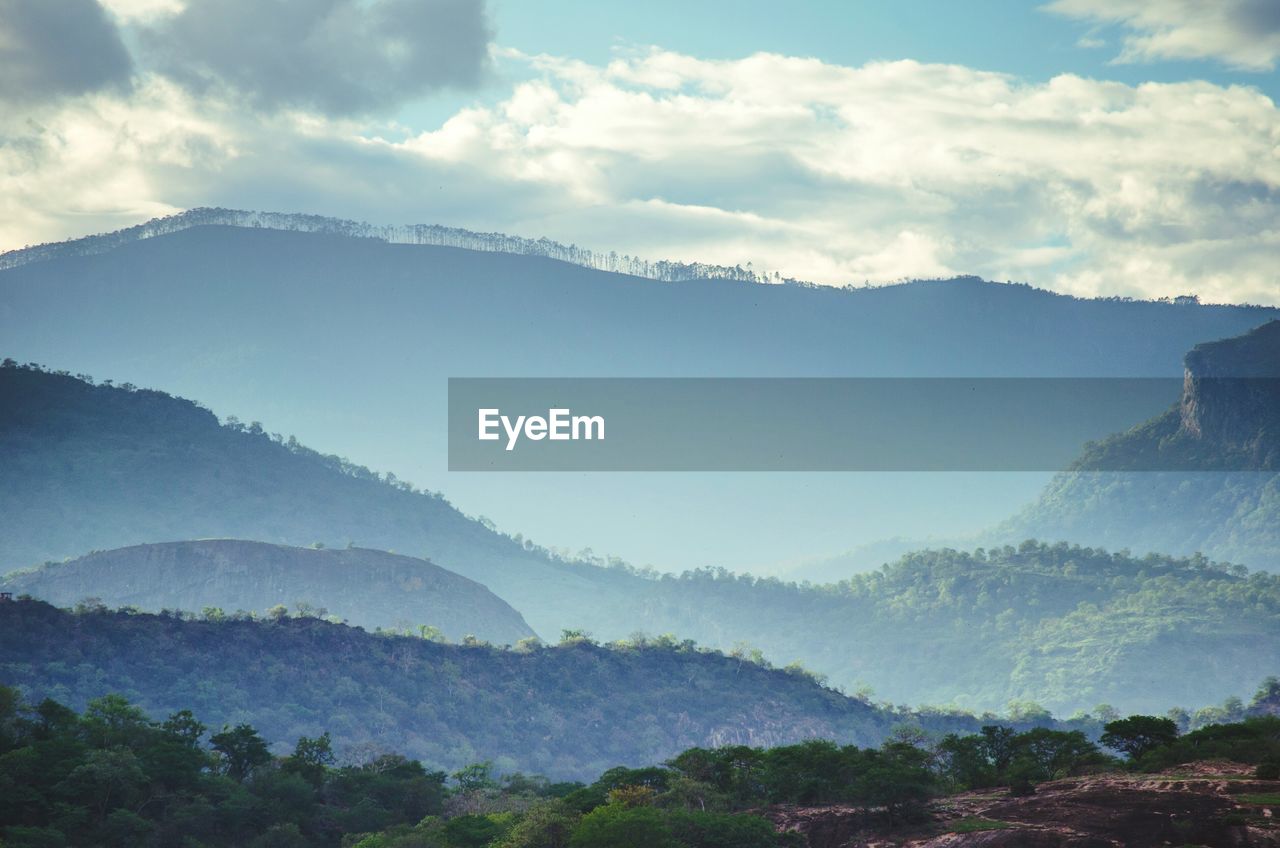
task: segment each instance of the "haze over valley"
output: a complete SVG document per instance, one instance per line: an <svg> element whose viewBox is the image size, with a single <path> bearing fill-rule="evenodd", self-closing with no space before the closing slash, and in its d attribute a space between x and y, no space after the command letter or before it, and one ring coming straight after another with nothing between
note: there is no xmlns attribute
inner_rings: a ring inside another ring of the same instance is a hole
<svg viewBox="0 0 1280 848"><path fill-rule="evenodd" d="M1039 0L1035 3L541 0L0 0L0 848L1276 848L1280 841L1280 10L1276 0Z"/></svg>

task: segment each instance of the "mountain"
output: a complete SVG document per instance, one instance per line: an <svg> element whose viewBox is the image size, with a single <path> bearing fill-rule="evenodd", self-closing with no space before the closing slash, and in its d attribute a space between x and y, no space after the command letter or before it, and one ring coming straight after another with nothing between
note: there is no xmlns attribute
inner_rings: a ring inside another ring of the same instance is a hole
<svg viewBox="0 0 1280 848"><path fill-rule="evenodd" d="M1180 402L1166 412L1125 432L1089 446L1071 468L1055 478L1040 498L998 530L998 538L1012 539L1035 536L1144 551L1156 550L1182 554L1201 552L1210 557L1268 569L1280 568L1280 321L1276 320L1242 336L1196 346L1185 357L1184 386Z"/></svg>
<svg viewBox="0 0 1280 848"><path fill-rule="evenodd" d="M449 474L444 471L446 379L461 376L636 377L1179 376L1179 358L1196 343L1240 334L1280 315L1274 308L1082 299L970 277L849 290L754 282L737 269L642 262L507 237L422 228L396 232L311 217L201 210L109 236L6 254L0 264L0 313L5 356L171 391L206 403L221 414L268 422L273 430L447 494L460 508L549 545L587 547L671 571L716 564L742 571L765 563L825 556L883 538L955 538L997 523L1036 495L1050 475L842 475L736 474L714 475Z"/></svg>
<svg viewBox="0 0 1280 848"><path fill-rule="evenodd" d="M137 545L164 539L235 537L287 544L358 545L425 555L440 566L483 584L522 613L535 631L552 638L565 629L585 629L604 641L624 638L636 631L673 635L730 651L744 643L780 665L795 660L851 689L865 685L897 703L955 704L974 709L999 709L1012 699L1035 699L1061 712L1108 702L1132 712L1216 701L1223 692L1241 692L1280 667L1280 577L1217 566L1202 557L1133 557L1090 548L1030 543L970 552L945 550L919 552L842 583L817 588L705 568L677 577L564 560L466 517L442 499L248 426L223 424L197 404L148 390L92 384L72 377L9 365L0 371L0 549L8 566L61 558L69 552ZM294 599L340 611L348 587L316 585L307 575L290 587ZM150 611L189 605L176 584L158 584L149 596ZM131 594L138 581L120 573L120 589L95 576L94 595L116 598ZM388 611L382 626L404 623L400 611ZM229 610L248 604L230 598L212 603Z"/></svg>
<svg viewBox="0 0 1280 848"><path fill-rule="evenodd" d="M519 614L482 585L423 560L363 548L315 550L239 540L215 539L142 545L93 553L66 563L50 564L0 580L0 588L67 607L90 597L114 607L130 606L150 610L172 609L199 612L209 607L262 613L275 606L325 608L326 613L367 628L396 625L412 628L430 624L455 641L469 635L498 644L510 644L535 635Z"/></svg>
<svg viewBox="0 0 1280 848"><path fill-rule="evenodd" d="M1036 701L1062 714L1108 702L1124 712L1161 713L1173 704L1205 704L1224 692L1245 692L1280 666L1280 576L1213 564L1203 557L1131 556L1069 545L1028 542L967 552L944 549L912 553L883 568L829 587L807 588L770 581L703 573L670 583L689 603L688 610L734 608L736 627L759 637L775 656L794 649L807 665L846 685L869 684L876 694L899 702L956 704L977 709L1000 707L1010 701ZM783 645L776 633L804 633Z"/></svg>
<svg viewBox="0 0 1280 848"><path fill-rule="evenodd" d="M107 693L121 693L155 716L190 708L211 726L250 722L269 740L284 742L329 731L340 754L363 748L401 753L450 770L480 760L494 760L502 771L531 771L559 778L591 777L612 766L656 764L688 747L739 744L766 746L815 737L871 744L883 739L899 717L820 686L804 676L677 644L608 649L582 642L515 652L482 645L450 645L410 636L379 635L313 618L198 620L92 609L73 614L37 601L0 602L0 681L21 688L31 703L47 696L77 708Z"/></svg>
<svg viewBox="0 0 1280 848"><path fill-rule="evenodd" d="M959 539L929 540L894 538L864 544L836 555L817 558L796 564L779 575L790 581L805 582L821 585L841 582L857 574L875 570L888 563L896 561L906 554L921 550L941 547L962 548L968 546Z"/></svg>
<svg viewBox="0 0 1280 848"><path fill-rule="evenodd" d="M4 469L0 499L0 564L7 568L24 567L81 553L174 539L235 538L290 545L365 546L420 555L487 587L508 603L519 606L536 631L555 635L562 627L605 625L633 576L562 562L523 545L461 514L443 499L251 428L221 425L212 413L191 402L153 391L90 384L74 377L15 367L0 368L0 459ZM314 572L290 591L316 604L338 609L341 598L312 583ZM401 607L368 608L363 621L390 627L403 620ZM187 601L180 586L155 586L155 608L183 606ZM130 574L119 588L96 581L94 595L121 597L132 593L137 578ZM240 603L229 596L215 604L234 608Z"/></svg>

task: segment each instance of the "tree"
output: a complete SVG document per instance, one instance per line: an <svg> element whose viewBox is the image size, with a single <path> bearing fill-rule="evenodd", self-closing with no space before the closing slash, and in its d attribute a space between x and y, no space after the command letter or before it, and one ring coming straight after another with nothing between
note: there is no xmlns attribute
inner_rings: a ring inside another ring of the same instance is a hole
<svg viewBox="0 0 1280 848"><path fill-rule="evenodd" d="M220 770L235 781L242 782L258 767L270 762L272 758L266 743L252 726L244 723L231 728L225 726L221 732L212 736L210 740L212 748L221 755Z"/></svg>
<svg viewBox="0 0 1280 848"><path fill-rule="evenodd" d="M207 729L205 725L197 720L190 710L181 710L172 714L161 726L162 731L172 737L194 747Z"/></svg>
<svg viewBox="0 0 1280 848"><path fill-rule="evenodd" d="M493 777L493 762L486 761L468 765L450 775L458 785L459 790L463 792L470 792L496 788L496 783Z"/></svg>
<svg viewBox="0 0 1280 848"><path fill-rule="evenodd" d="M497 843L498 848L568 848L573 831L580 817L560 801L553 801L538 804L528 809L517 823L501 842Z"/></svg>
<svg viewBox="0 0 1280 848"><path fill-rule="evenodd" d="M571 848L677 848L678 844L673 837L670 826L661 812L653 807L636 807L628 808L617 805L605 805L584 816L572 836L570 843Z"/></svg>
<svg viewBox="0 0 1280 848"><path fill-rule="evenodd" d="M981 729L984 751L998 773L1002 773L1007 770L1014 757L1016 732L1012 728L1001 726L983 726Z"/></svg>
<svg viewBox="0 0 1280 848"><path fill-rule="evenodd" d="M866 752L866 765L863 770L856 790L860 800L870 806L883 806L887 811L891 825L901 818L904 813L929 798L934 789L934 778L928 767L928 752L904 743L887 743L879 750Z"/></svg>
<svg viewBox="0 0 1280 848"><path fill-rule="evenodd" d="M1079 765L1099 755L1098 749L1079 731L1058 731L1040 727L1017 735L1015 760L1026 760L1036 765L1038 769L1037 778L1047 780L1063 776Z"/></svg>
<svg viewBox="0 0 1280 848"><path fill-rule="evenodd" d="M449 845L459 848L485 848L504 836L510 825L509 814L485 815L469 815L454 816L446 822L444 829Z"/></svg>
<svg viewBox="0 0 1280 848"><path fill-rule="evenodd" d="M300 737L296 744L294 753L285 762L286 768L300 775L317 788L323 781L327 770L334 764L335 758L332 748L330 735L327 731L317 738Z"/></svg>
<svg viewBox="0 0 1280 848"><path fill-rule="evenodd" d="M1124 753L1132 760L1138 760L1151 750L1173 744L1177 740L1179 733L1177 724L1171 718L1139 715L1134 715L1127 718L1113 721L1106 724L1101 739L1102 745Z"/></svg>
<svg viewBox="0 0 1280 848"><path fill-rule="evenodd" d="M149 730L149 722L143 711L118 694L109 694L88 702L82 721L90 744L102 748L117 746L133 746L139 744L143 735Z"/></svg>
<svg viewBox="0 0 1280 848"><path fill-rule="evenodd" d="M678 844L700 848L777 848L779 841L778 835L771 823L762 817L751 815L678 811L668 816L668 823Z"/></svg>
<svg viewBox="0 0 1280 848"><path fill-rule="evenodd" d="M943 755L945 764L945 774L961 788L979 788L993 785L997 782L996 771L988 756L983 738L976 735L960 736L951 733L939 743L938 750Z"/></svg>

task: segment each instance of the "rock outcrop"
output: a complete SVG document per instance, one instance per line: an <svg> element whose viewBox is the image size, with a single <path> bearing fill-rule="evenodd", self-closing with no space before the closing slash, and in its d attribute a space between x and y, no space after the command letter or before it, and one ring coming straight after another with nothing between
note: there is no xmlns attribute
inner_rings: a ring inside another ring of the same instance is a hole
<svg viewBox="0 0 1280 848"><path fill-rule="evenodd" d="M1153 848L1172 845L1194 845L1209 848L1267 848L1280 845L1280 782L1252 779L1252 767L1231 763L1196 763L1154 775L1113 774L1068 779L1040 785L1034 795L1015 799L1003 790L968 793L936 801L928 810L928 821L905 827L890 828L878 812L846 807L774 809L766 813L780 829L803 833L810 848L1115 848Z"/></svg>
<svg viewBox="0 0 1280 848"><path fill-rule="evenodd" d="M1271 460L1280 430L1280 321L1273 321L1243 336L1196 346L1185 358L1184 388L1180 406L1181 431L1193 438L1236 449L1245 449L1257 460Z"/></svg>

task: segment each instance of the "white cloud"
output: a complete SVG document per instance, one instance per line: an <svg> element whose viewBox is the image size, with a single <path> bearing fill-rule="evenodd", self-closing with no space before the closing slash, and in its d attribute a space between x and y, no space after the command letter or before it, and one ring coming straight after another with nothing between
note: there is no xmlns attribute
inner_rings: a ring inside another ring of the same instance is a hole
<svg viewBox="0 0 1280 848"><path fill-rule="evenodd" d="M1238 69L1254 71L1273 71L1280 54L1280 4L1273 0L1115 0L1053 0L1044 8L1063 15L1105 24L1119 24L1133 31L1125 38L1119 62L1138 62L1165 59L1216 59Z"/></svg>
<svg viewBox="0 0 1280 848"><path fill-rule="evenodd" d="M1207 297L1280 299L1275 280L1258 259L1273 247L1280 180L1280 118L1272 101L1252 89L1199 82L1131 86L1064 75L1034 86L1002 74L905 61L850 68L762 53L739 61L705 61L657 50L597 67L545 57L532 59L545 76L519 85L508 100L492 108L465 110L441 127L395 146L433 161L484 169L514 181L557 187L566 198L554 212L553 236L653 254L733 263L744 260L830 283L966 272L1031 280L1081 293L1167 293L1201 289ZM680 209L718 209L723 217L711 233L689 235L689 216ZM1220 273L1193 260L1213 252ZM1232 252L1212 250L1230 240Z"/></svg>
<svg viewBox="0 0 1280 848"><path fill-rule="evenodd" d="M534 72L496 105L463 109L433 132L297 112L255 116L206 94L203 98L148 76L131 95L102 93L59 107L35 123L16 117L0 128L0 238L5 246L116 226L155 210L206 204L304 211L392 222L429 221L550 238L650 257L742 264L830 284L971 272L1084 294L1166 295L1195 291L1207 299L1280 302L1274 262L1280 240L1280 117L1273 103L1254 89L1197 82L1132 86L1065 75L1041 84L963 67L906 61L846 67L768 54L715 62L655 49L598 66L551 57L521 58Z"/></svg>
<svg viewBox="0 0 1280 848"><path fill-rule="evenodd" d="M182 0L99 0L100 4L122 22L148 21L182 12L187 5Z"/></svg>
<svg viewBox="0 0 1280 848"><path fill-rule="evenodd" d="M175 183L190 174L215 171L220 163L236 154L232 132L209 104L198 104L174 85L152 77L127 97L102 94L77 99L54 108L0 118L0 217L0 241L6 249L80 233L88 223L90 229L118 228L183 208L173 202Z"/></svg>

